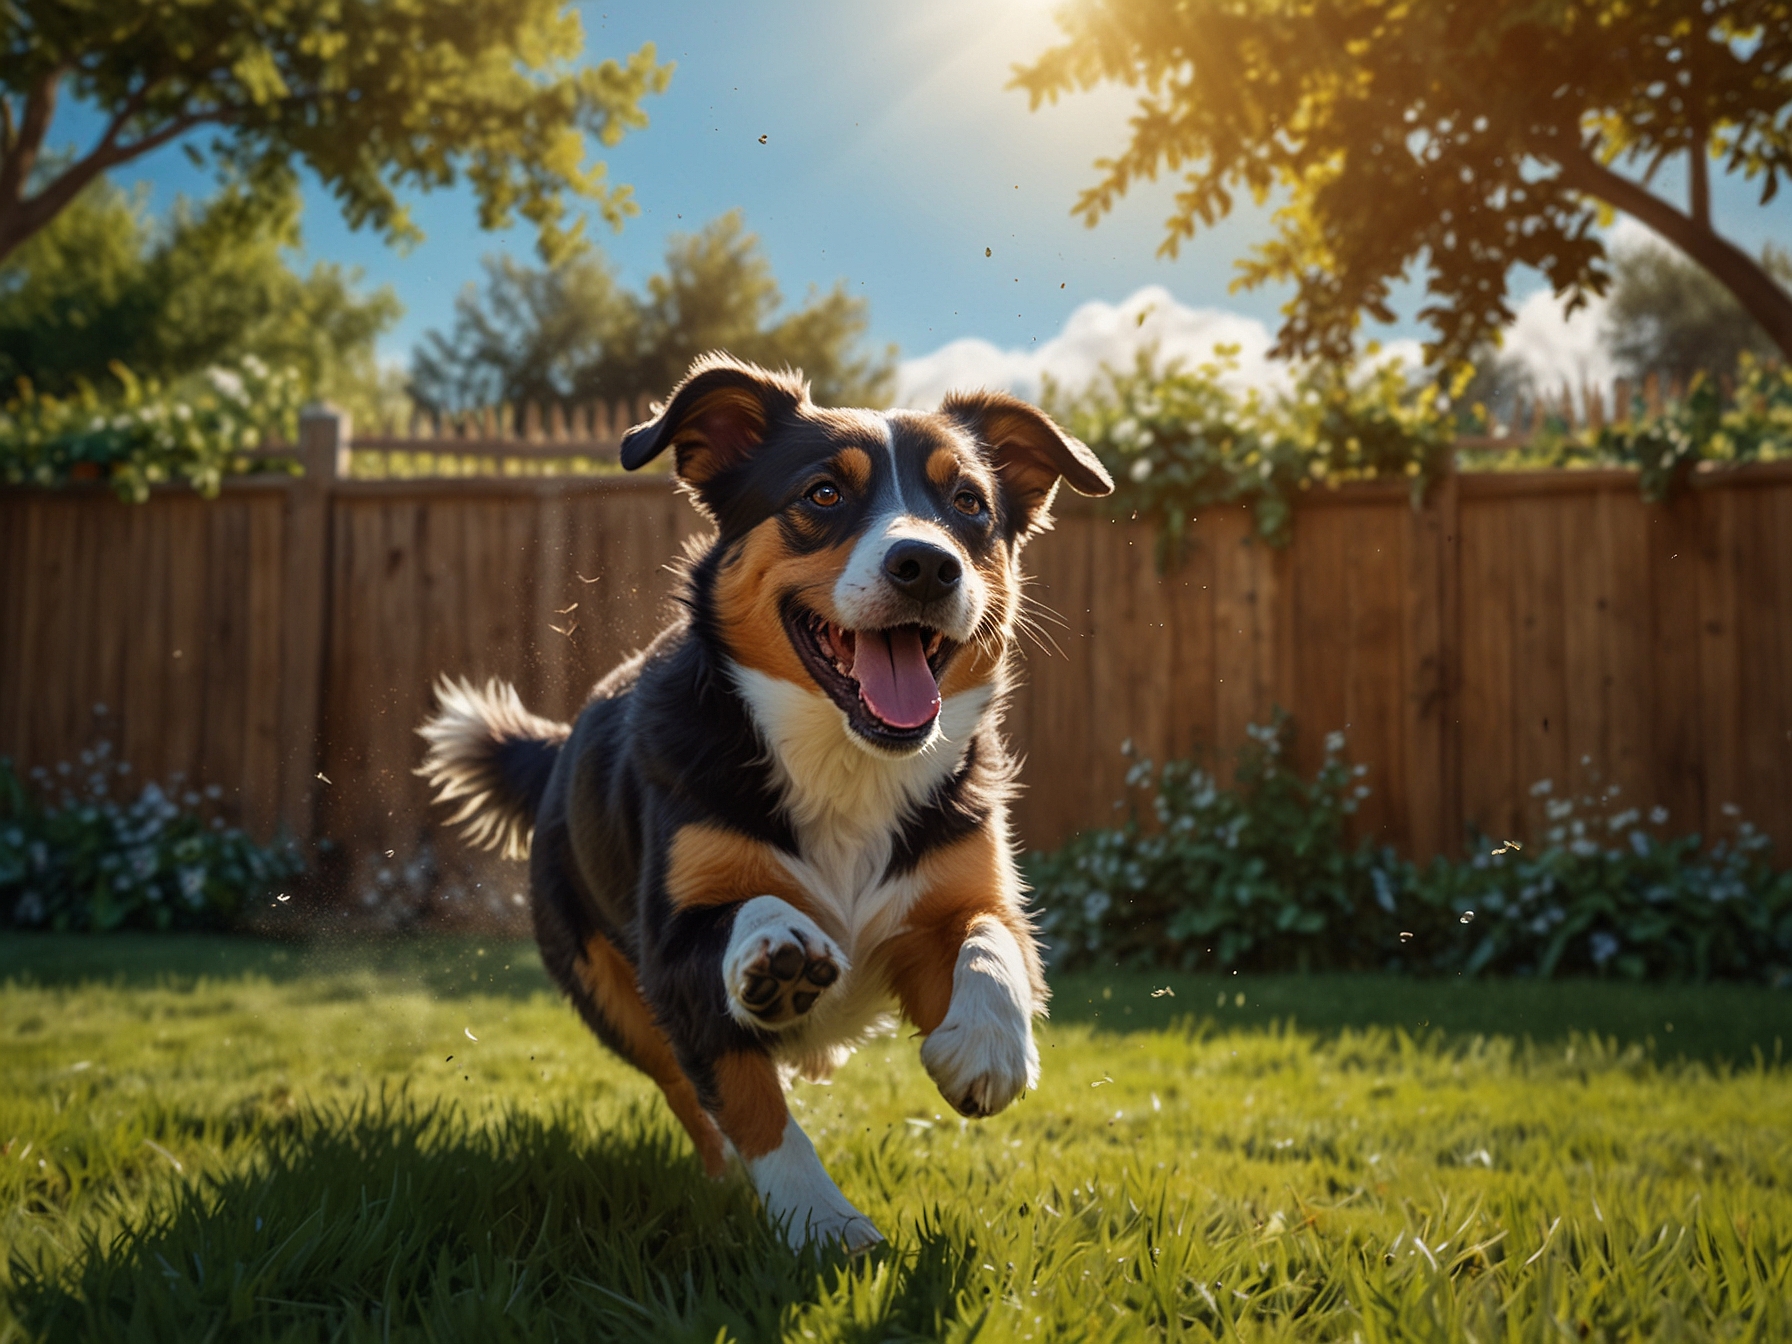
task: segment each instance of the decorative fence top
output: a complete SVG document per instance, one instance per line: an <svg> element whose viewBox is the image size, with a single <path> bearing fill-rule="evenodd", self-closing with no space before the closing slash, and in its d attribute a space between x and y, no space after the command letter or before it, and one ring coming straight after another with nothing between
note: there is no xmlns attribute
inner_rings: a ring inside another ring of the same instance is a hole
<svg viewBox="0 0 1792 1344"><path fill-rule="evenodd" d="M1502 415L1499 407L1489 407L1490 425L1487 434L1458 436L1459 448L1517 448L1544 431L1553 422L1566 432L1584 428L1597 432L1608 425L1623 425L1635 418L1658 418L1666 408L1684 400L1689 390L1683 379L1651 373L1639 380L1616 378L1609 388L1583 379L1578 387L1566 378L1556 392L1541 391L1512 398L1509 411ZM1727 405L1733 398L1735 381L1726 375L1718 380L1720 395Z"/></svg>
<svg viewBox="0 0 1792 1344"><path fill-rule="evenodd" d="M619 472L620 441L629 428L652 418L654 400L645 393L633 402L527 403L452 412L415 411L404 425L390 422L356 433L346 413L318 406L305 413L307 424L322 417L336 422L335 445L324 452L330 479L472 478L610 474ZM1489 408L1490 425L1486 433L1457 435L1456 446L1466 450L1517 451L1547 430L1601 429L1657 416L1689 395L1683 380L1650 374L1638 380L1617 378L1609 387L1583 380L1578 386L1565 379L1558 391L1519 396ZM1718 379L1719 395L1727 405L1734 397L1733 379ZM322 459L309 459L314 473Z"/></svg>
<svg viewBox="0 0 1792 1344"><path fill-rule="evenodd" d="M622 437L630 427L652 418L653 399L643 394L633 403L523 403L456 412L414 411L407 425L387 424L356 434L345 414L322 407L307 412L307 423L319 418L337 420L340 452L330 454L337 478L378 479L432 476L603 474L620 470L618 458Z"/></svg>

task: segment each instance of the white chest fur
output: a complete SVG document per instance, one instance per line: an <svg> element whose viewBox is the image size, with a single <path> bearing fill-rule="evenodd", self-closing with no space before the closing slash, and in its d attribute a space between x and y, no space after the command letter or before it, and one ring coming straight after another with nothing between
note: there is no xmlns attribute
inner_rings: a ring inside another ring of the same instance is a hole
<svg viewBox="0 0 1792 1344"><path fill-rule="evenodd" d="M841 946L852 966L799 1030L783 1033L779 1053L808 1076L826 1075L858 1041L887 1021L890 995L874 968L876 948L898 930L921 889L913 876L886 877L896 833L913 810L957 768L994 695L987 686L946 699L932 740L915 754L897 758L857 742L839 709L821 692L739 666L729 669L756 722L796 833L800 855L783 860L793 879L807 895L814 921Z"/></svg>

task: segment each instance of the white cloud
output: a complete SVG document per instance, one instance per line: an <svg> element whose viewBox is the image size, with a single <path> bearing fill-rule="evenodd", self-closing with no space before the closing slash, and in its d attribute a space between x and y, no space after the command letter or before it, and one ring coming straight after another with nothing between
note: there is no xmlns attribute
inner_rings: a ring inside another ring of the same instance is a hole
<svg viewBox="0 0 1792 1344"><path fill-rule="evenodd" d="M1229 382L1277 391L1289 385L1289 367L1267 357L1272 335L1261 321L1226 309L1186 307L1161 285L1146 286L1117 304L1091 300L1075 310L1057 335L1033 349L1003 348L981 338L962 338L899 364L897 405L929 409L953 389L995 388L1036 399L1046 376L1071 389L1086 386L1104 366L1129 368L1138 350L1156 344L1161 357L1193 364L1212 359L1215 344L1238 346L1237 367ZM1618 369L1600 339L1605 303L1597 298L1570 317L1564 315L1562 302L1546 289L1533 293L1519 305L1514 323L1504 334L1503 351L1523 364L1538 389L1555 396L1564 385L1610 385ZM1423 367L1420 341L1405 338L1381 342L1376 361L1398 357L1409 371ZM1612 240L1620 246L1640 241L1641 227L1628 231L1621 222Z"/></svg>
<svg viewBox="0 0 1792 1344"><path fill-rule="evenodd" d="M1599 338L1606 301L1595 298L1571 316L1565 316L1562 303L1547 288L1531 295L1519 305L1514 323L1504 332L1503 353L1522 364L1539 390L1553 396L1567 383L1578 389L1584 384L1607 385L1617 374L1617 366Z"/></svg>
<svg viewBox="0 0 1792 1344"><path fill-rule="evenodd" d="M1129 368L1139 350L1155 345L1162 360L1177 359L1190 366L1213 359L1215 345L1237 346L1236 369L1226 380L1236 386L1280 390L1289 386L1289 366L1267 358L1272 334L1260 320L1227 310L1184 306L1163 286L1145 286L1119 303L1091 301L1076 308L1057 335L1033 349L1002 348L980 338L961 338L921 356L902 361L898 371L897 405L930 409L949 391L987 388L1006 390L1026 398L1037 398L1045 376L1072 390L1088 385L1105 366ZM1399 357L1409 370L1421 367L1420 344L1414 339L1383 342L1376 360Z"/></svg>
<svg viewBox="0 0 1792 1344"><path fill-rule="evenodd" d="M1004 389L1025 397L1037 397L1045 375L1072 389L1087 385L1105 366L1129 367L1137 351L1155 343L1164 359L1179 358L1190 364L1211 360L1216 343L1239 346L1237 380L1241 385L1280 385L1286 381L1286 371L1266 358L1272 337L1262 322L1223 309L1185 307L1163 286L1146 286L1116 305L1094 300L1075 309L1059 334L1033 349L1003 349L978 337L956 340L929 353L900 363L897 404L917 408L933 407L948 391L981 388Z"/></svg>

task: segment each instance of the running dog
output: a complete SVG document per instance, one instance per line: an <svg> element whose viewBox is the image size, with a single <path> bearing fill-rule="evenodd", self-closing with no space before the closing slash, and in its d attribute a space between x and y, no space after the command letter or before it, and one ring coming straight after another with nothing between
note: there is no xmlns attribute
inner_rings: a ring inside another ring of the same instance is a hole
<svg viewBox="0 0 1792 1344"><path fill-rule="evenodd" d="M784 1085L793 1074L822 1079L896 1010L926 1038L919 1056L950 1106L968 1117L996 1114L1038 1081L1032 1022L1048 998L1005 814L1014 771L998 728L1021 606L1023 544L1046 525L1060 479L1085 496L1111 492L1111 477L1089 449L1025 402L991 391L952 395L933 413L819 408L801 381L715 354L699 360L653 419L625 435L620 460L631 471L672 449L678 480L717 530L688 557L677 620L600 682L571 727L531 715L509 685L440 681L421 771L473 840L530 860L533 925L546 966L599 1039L658 1083L712 1176L738 1153L767 1211L794 1245L813 1239L862 1250L882 1237L836 1187L786 1106Z"/></svg>

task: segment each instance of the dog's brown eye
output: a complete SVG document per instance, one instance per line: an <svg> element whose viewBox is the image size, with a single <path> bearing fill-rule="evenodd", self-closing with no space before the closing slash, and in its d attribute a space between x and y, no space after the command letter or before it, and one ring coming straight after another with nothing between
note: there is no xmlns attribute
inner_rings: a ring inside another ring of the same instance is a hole
<svg viewBox="0 0 1792 1344"><path fill-rule="evenodd" d="M838 504L842 499L841 493L836 486L828 482L823 482L811 488L806 496L809 501L822 508L830 508Z"/></svg>
<svg viewBox="0 0 1792 1344"><path fill-rule="evenodd" d="M962 513L968 516L975 517L982 513L985 507L984 503L978 495L970 490L961 491L955 496L954 505Z"/></svg>

